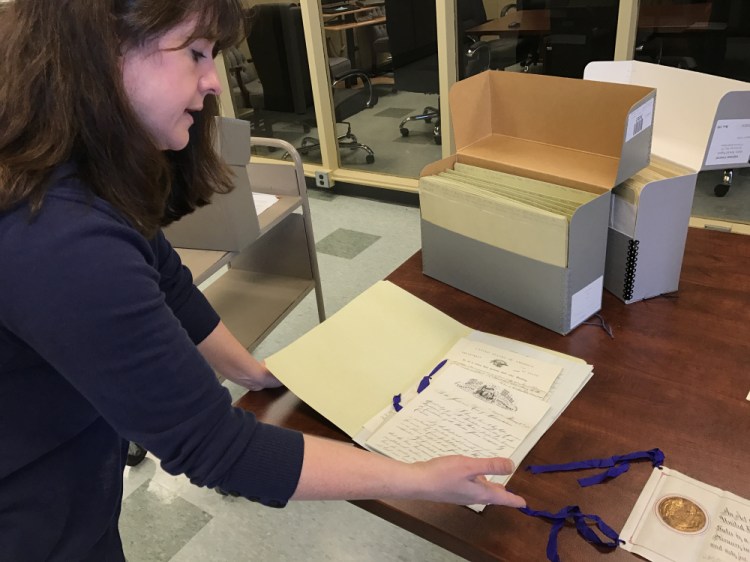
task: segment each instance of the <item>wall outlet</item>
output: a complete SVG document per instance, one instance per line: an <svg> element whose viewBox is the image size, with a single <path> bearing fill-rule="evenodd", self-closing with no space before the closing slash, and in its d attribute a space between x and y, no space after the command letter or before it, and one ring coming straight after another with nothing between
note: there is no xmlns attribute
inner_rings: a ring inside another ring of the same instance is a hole
<svg viewBox="0 0 750 562"><path fill-rule="evenodd" d="M332 187L329 176L328 172L320 171L315 171L315 185L320 188L326 188L330 189Z"/></svg>

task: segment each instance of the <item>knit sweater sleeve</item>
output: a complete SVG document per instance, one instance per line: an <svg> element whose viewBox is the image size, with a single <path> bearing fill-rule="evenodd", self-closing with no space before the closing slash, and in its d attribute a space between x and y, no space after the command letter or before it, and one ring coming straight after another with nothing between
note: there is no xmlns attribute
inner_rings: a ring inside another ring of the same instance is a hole
<svg viewBox="0 0 750 562"><path fill-rule="evenodd" d="M161 459L163 468L172 474L185 473L195 484L221 488L270 505L283 506L295 490L301 470L304 443L301 434L261 423L251 414L231 407L229 396L195 346L216 325L215 313L195 289L165 240L151 245L104 202L86 203L51 195L34 221L6 219L0 240L1 252L0 307L6 327L33 349L78 391L124 438L137 442Z"/></svg>
<svg viewBox="0 0 750 562"><path fill-rule="evenodd" d="M166 239L163 233L159 231L150 244L154 252L155 264L159 274L159 285L165 296L166 303L178 319L193 343L197 345L205 339L219 323L219 317L202 293L195 287L191 273L182 263L176 252Z"/></svg>

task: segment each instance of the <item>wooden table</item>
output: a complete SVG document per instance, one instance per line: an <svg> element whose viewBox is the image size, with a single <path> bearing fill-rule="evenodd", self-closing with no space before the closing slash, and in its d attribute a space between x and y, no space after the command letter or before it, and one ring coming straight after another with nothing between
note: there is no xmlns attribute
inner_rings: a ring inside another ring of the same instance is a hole
<svg viewBox="0 0 750 562"><path fill-rule="evenodd" d="M709 22L711 17L711 2L706 3L660 6L642 6L639 12L638 25L639 29L662 33L681 33L689 31L703 31L716 28Z"/></svg>
<svg viewBox="0 0 750 562"><path fill-rule="evenodd" d="M594 458L659 447L666 455L666 465L707 483L750 498L750 403L746 400L750 387L750 237L690 228L679 291L674 298L659 297L627 306L605 291L602 314L613 329L614 340L601 328L585 324L564 337L422 275L420 254L416 254L392 273L388 279L468 326L580 357L594 365L594 376L526 458L522 466ZM489 505L480 515L464 507L412 501L359 501L354 504L472 561L512 561L545 560L545 549L550 525L542 520L526 516L512 509ZM509 482L509 488L526 498L531 508L555 511L566 505L579 505L584 512L598 514L615 529L620 531L651 471L650 463L634 463L629 472L603 485L579 489L574 472L533 476L520 469ZM246 394L237 404L256 413L262 420L345 441L349 439L288 391L280 389ZM558 539L562 561L638 559L620 548L603 556L577 536L574 529L566 526Z"/></svg>
<svg viewBox="0 0 750 562"><path fill-rule="evenodd" d="M550 29L550 11L546 9L540 9L536 10L526 10L512 11L504 16L491 20L467 30L468 34L480 36L485 35L543 35L549 33Z"/></svg>
<svg viewBox="0 0 750 562"><path fill-rule="evenodd" d="M661 33L677 33L689 31L702 31L716 28L709 21L711 10L711 3L702 3L698 4L654 6L644 6L639 10L638 28ZM491 20L467 30L467 33L480 36L485 35L547 35L551 30L549 9L511 11L504 16Z"/></svg>

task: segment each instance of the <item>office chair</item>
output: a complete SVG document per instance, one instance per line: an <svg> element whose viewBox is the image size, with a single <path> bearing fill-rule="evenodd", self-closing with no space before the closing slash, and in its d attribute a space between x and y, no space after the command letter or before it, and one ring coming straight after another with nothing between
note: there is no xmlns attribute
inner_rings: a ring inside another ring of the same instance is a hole
<svg viewBox="0 0 750 562"><path fill-rule="evenodd" d="M370 147L359 142L351 130L351 124L345 120L365 109L374 106L377 102L377 96L368 77L364 72L354 69L335 76L329 66L329 74L332 84L332 94L335 122L346 125L346 133L337 137L338 149L361 150L366 153L366 163L373 163L375 159L374 153ZM311 91L310 75L300 6L296 4L281 4L280 8L282 24L292 87L301 103L302 92ZM320 148L320 141L312 137L305 137L297 149L301 155ZM356 77L361 79L366 88L340 88L338 84L350 84Z"/></svg>
<svg viewBox="0 0 750 562"><path fill-rule="evenodd" d="M437 47L436 16L434 0L385 0L386 23L393 64L395 90L430 94L439 94ZM407 117L400 122L399 127L400 134L405 137L409 135L408 123L415 121L433 122L433 138L436 144L441 144L439 109L433 106L425 106L421 113Z"/></svg>
<svg viewBox="0 0 750 562"><path fill-rule="evenodd" d="M250 121L256 133L268 137L271 133L270 129L261 117L264 106L264 94L262 85L252 64L237 47L227 47L223 52L230 90L236 117L242 119Z"/></svg>
<svg viewBox="0 0 750 562"><path fill-rule="evenodd" d="M247 40L263 90L264 110L274 112L273 118L280 120L286 115L292 114L304 127L305 133L311 129L309 123L314 122L313 97L302 19L299 4L258 4L251 9L255 12ZM336 122L347 125L346 132L337 138L340 149L361 150L366 153L366 163L373 163L375 156L370 147L359 142L346 119L377 103L377 96L367 75L356 69L345 71L342 65L335 64L333 69L329 63L329 72L332 84L332 97ZM297 150L302 155L319 148L319 140L306 136ZM339 88L340 84L349 82L359 77L365 85L361 88Z"/></svg>
<svg viewBox="0 0 750 562"><path fill-rule="evenodd" d="M392 58L386 24L369 25L361 30L367 35L369 44L371 57L370 64L370 72L374 75L380 75L392 72ZM371 7L371 9L363 13L358 12L353 14L356 21L360 22L370 20L377 17L382 17L386 15L384 6Z"/></svg>
<svg viewBox="0 0 750 562"><path fill-rule="evenodd" d="M430 94L439 93L436 17L435 0L385 0L386 22L393 63L394 83L396 90ZM489 51L485 42L479 41L459 46L459 75L463 78L489 68ZM442 143L439 108L432 106L425 106L421 113L404 118L399 125L400 134L405 137L411 133L406 125L417 120L433 124L433 139L437 145ZM464 0L459 0L459 10Z"/></svg>
<svg viewBox="0 0 750 562"><path fill-rule="evenodd" d="M489 68L497 70L503 70L519 62L526 70L532 64L538 61L539 39L531 37L508 37L504 36L490 41L483 41L489 52ZM483 0L458 0L457 5L458 33L464 39L464 53L481 39L470 34L468 30L488 21ZM499 15L503 16L515 9L530 9L535 6L526 7L523 1L519 0L515 3L504 5Z"/></svg>

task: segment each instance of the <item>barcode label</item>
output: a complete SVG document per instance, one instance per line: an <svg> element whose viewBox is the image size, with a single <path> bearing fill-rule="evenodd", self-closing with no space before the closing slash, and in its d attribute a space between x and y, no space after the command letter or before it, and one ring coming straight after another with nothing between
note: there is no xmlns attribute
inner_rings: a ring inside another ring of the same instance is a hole
<svg viewBox="0 0 750 562"><path fill-rule="evenodd" d="M628 117L626 135L626 142L630 140L648 128L652 125L655 100L652 98L645 103L631 112Z"/></svg>
<svg viewBox="0 0 750 562"><path fill-rule="evenodd" d="M634 136L643 130L643 117L640 115L636 118L631 136Z"/></svg>

